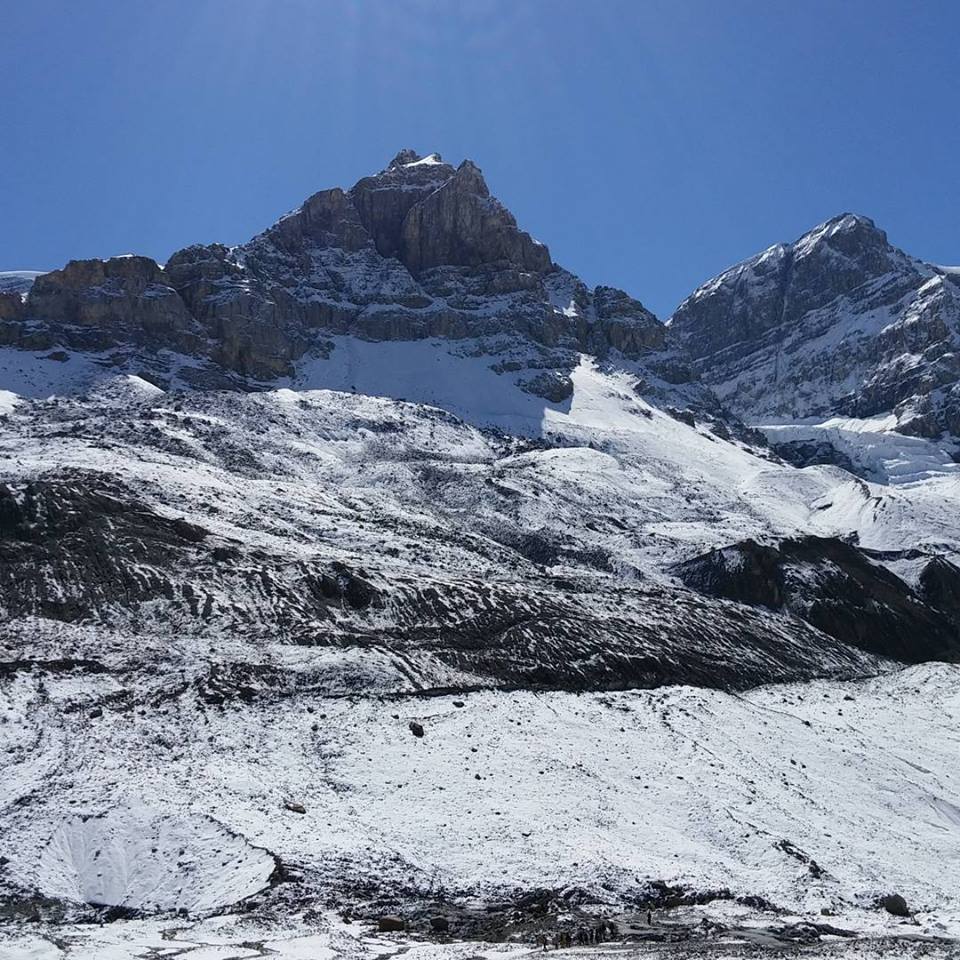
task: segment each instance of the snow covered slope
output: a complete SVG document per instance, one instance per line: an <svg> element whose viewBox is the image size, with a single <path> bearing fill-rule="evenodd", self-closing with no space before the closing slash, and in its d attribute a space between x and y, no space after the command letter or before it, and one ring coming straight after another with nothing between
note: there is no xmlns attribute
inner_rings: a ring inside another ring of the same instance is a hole
<svg viewBox="0 0 960 960"><path fill-rule="evenodd" d="M304 690L294 699L263 685L253 700L210 705L173 670L136 671L84 681L78 673L24 672L2 688L8 743L0 853L9 859L4 876L19 887L62 896L75 872L76 850L65 867L64 835L86 818L83 848L115 859L172 842L196 872L211 869L201 850L216 852L216 881L242 896L263 881L269 863L225 840L226 830L277 856L294 880L268 891L266 904L309 903L321 894L348 902L364 889L406 889L409 895L502 899L515 890L580 888L603 903L646 896L649 881L723 896L755 896L799 914L855 913L895 890L917 910L955 918L960 910L960 865L952 839L960 822L957 771L958 670L947 665L924 665L873 680L764 687L741 696L686 687L604 694L484 692L425 698L328 697ZM144 804L166 825L131 836L104 836L104 824L126 822L128 806ZM139 902L169 895L151 879ZM222 888L209 883L206 904ZM210 835L209 816L223 825Z"/></svg>
<svg viewBox="0 0 960 960"><path fill-rule="evenodd" d="M956 912L956 863L936 860L957 819L955 661L960 659L960 480L948 437L934 438L917 417L927 375L949 370L951 277L890 249L871 223L847 217L698 291L667 330L634 299L610 287L585 288L491 196L477 167L401 152L386 169L346 190L324 190L245 245L186 247L162 266L141 256L77 262L0 293L0 910L15 916L254 909L285 916L319 902L453 895L487 901L543 888L631 902L668 895L761 898L797 911L868 909L880 894L900 890L918 907ZM910 340L924 353L923 374L880 420L864 378L896 370L870 346ZM770 412L761 432L744 426L729 407L748 417ZM825 352L847 365L843 376L823 372Z"/></svg>
<svg viewBox="0 0 960 960"><path fill-rule="evenodd" d="M0 293L15 293L25 297L37 277L42 275L42 271L24 271L0 271Z"/></svg>
<svg viewBox="0 0 960 960"><path fill-rule="evenodd" d="M876 670L870 650L851 649L795 620L750 607L732 607L681 588L668 569L671 563L745 537L790 536L804 530L840 533L821 500L846 479L827 467L801 471L763 459L740 443L719 438L710 424L691 427L637 398L625 373L604 373L586 357L576 371L570 407L542 410L545 440L480 430L436 407L329 391L167 394L137 378L104 379L81 398L19 404L8 414L0 444L7 465L0 598L8 615L153 633L174 627L186 637L368 647L375 636L394 688L513 683L620 686L682 681L739 686L770 679ZM17 629L19 656L49 658L46 642L28 619ZM491 413L482 401L472 418L487 421ZM932 518L918 518L917 544ZM528 423L514 415L500 427ZM880 523L871 542L885 542ZM516 387L517 411L527 395Z"/></svg>

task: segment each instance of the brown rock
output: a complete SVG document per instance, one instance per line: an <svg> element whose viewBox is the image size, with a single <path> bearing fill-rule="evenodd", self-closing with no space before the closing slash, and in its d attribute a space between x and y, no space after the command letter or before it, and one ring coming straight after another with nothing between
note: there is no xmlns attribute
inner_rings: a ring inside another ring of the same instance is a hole
<svg viewBox="0 0 960 960"><path fill-rule="evenodd" d="M528 272L546 271L551 265L549 250L518 229L512 214L491 196L480 170L470 160L465 160L446 183L410 209L402 224L399 253L401 260L414 275L432 267L445 265L471 266L502 261Z"/></svg>

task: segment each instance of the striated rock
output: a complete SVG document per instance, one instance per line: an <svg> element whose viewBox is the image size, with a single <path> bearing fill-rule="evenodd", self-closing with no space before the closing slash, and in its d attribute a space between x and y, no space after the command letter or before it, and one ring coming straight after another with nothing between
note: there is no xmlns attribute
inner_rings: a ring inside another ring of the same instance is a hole
<svg viewBox="0 0 960 960"><path fill-rule="evenodd" d="M945 557L938 556L931 559L922 569L919 576L919 592L923 599L931 605L950 614L960 623L960 568Z"/></svg>
<svg viewBox="0 0 960 960"><path fill-rule="evenodd" d="M503 261L523 271L537 272L549 269L551 262L547 248L519 229L512 214L490 194L481 172L471 161L465 160L450 179L419 203L411 207L402 224L399 249L400 259L415 276L428 268L445 265L472 266Z"/></svg>
<svg viewBox="0 0 960 960"><path fill-rule="evenodd" d="M359 217L381 256L401 258L401 234L404 221L411 208L454 176L456 171L451 165L442 162L438 153L422 158L412 150L400 151L383 173L363 178L349 192Z"/></svg>
<svg viewBox="0 0 960 960"><path fill-rule="evenodd" d="M15 490L0 484L0 606L9 616L27 611L66 622L82 620L116 602L128 604L173 594L168 579L157 570L175 567L208 533L192 523L163 517L123 493L119 487L100 482L95 486L82 480L54 481L40 480ZM115 549L118 542L123 541L123 549Z"/></svg>
<svg viewBox="0 0 960 960"><path fill-rule="evenodd" d="M372 240L365 228L350 196L338 187L313 194L296 212L280 219L268 232L271 239L277 246L294 254L301 253L310 246L323 247L336 247L349 252L357 252L372 245Z"/></svg>
<svg viewBox="0 0 960 960"><path fill-rule="evenodd" d="M93 328L105 332L122 333L134 339L158 339L175 346L193 326L192 318L176 290L171 287L164 272L155 261L145 257L131 256L99 260L72 261L62 269L37 277L25 303L28 317L61 325Z"/></svg>

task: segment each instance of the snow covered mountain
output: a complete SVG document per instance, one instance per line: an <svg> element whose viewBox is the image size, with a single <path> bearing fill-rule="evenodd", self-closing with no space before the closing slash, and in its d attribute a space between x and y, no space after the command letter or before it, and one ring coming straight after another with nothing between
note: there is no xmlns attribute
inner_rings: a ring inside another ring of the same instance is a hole
<svg viewBox="0 0 960 960"><path fill-rule="evenodd" d="M899 433L930 438L960 434L960 273L924 263L889 245L885 233L866 217L845 213L815 228L793 243L777 245L707 281L685 300L669 320L669 327L704 378L726 404L748 421L767 423L804 418L883 418Z"/></svg>
<svg viewBox="0 0 960 960"><path fill-rule="evenodd" d="M321 901L370 910L410 903L497 901L576 890L582 904L694 902L704 897L795 910L866 910L895 886L920 908L958 911L955 862L934 871L938 832L955 830L960 803L952 770L960 633L960 470L934 429L949 431L955 278L895 251L864 218L843 217L700 288L665 326L622 290L587 286L556 264L490 193L477 167L401 151L386 169L346 190L324 190L246 244L186 247L162 265L142 256L72 262L46 275L0 274L0 832L0 907L12 916L97 917L104 905L133 913L243 909L284 916ZM908 796L908 816L925 816L920 863L908 864L909 837L880 850L850 838L863 800L874 832L895 829L897 796ZM876 754L881 703L898 716L896 755ZM831 435L794 419L812 415L849 424ZM884 411L912 435L863 426ZM802 447L820 446L819 463L798 467ZM823 841L812 811L843 834ZM551 825L532 838L538 802ZM934 713L944 738L925 736Z"/></svg>

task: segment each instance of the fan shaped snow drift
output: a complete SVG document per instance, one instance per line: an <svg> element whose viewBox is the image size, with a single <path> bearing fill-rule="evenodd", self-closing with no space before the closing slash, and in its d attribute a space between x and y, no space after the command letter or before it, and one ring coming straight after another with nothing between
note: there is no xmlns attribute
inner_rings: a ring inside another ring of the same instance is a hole
<svg viewBox="0 0 960 960"><path fill-rule="evenodd" d="M63 822L40 853L37 880L43 894L73 901L151 911L182 909L200 912L232 904L265 887L276 863L267 851L254 847L207 817L181 819L146 810L115 809L100 817L76 818Z"/></svg>

